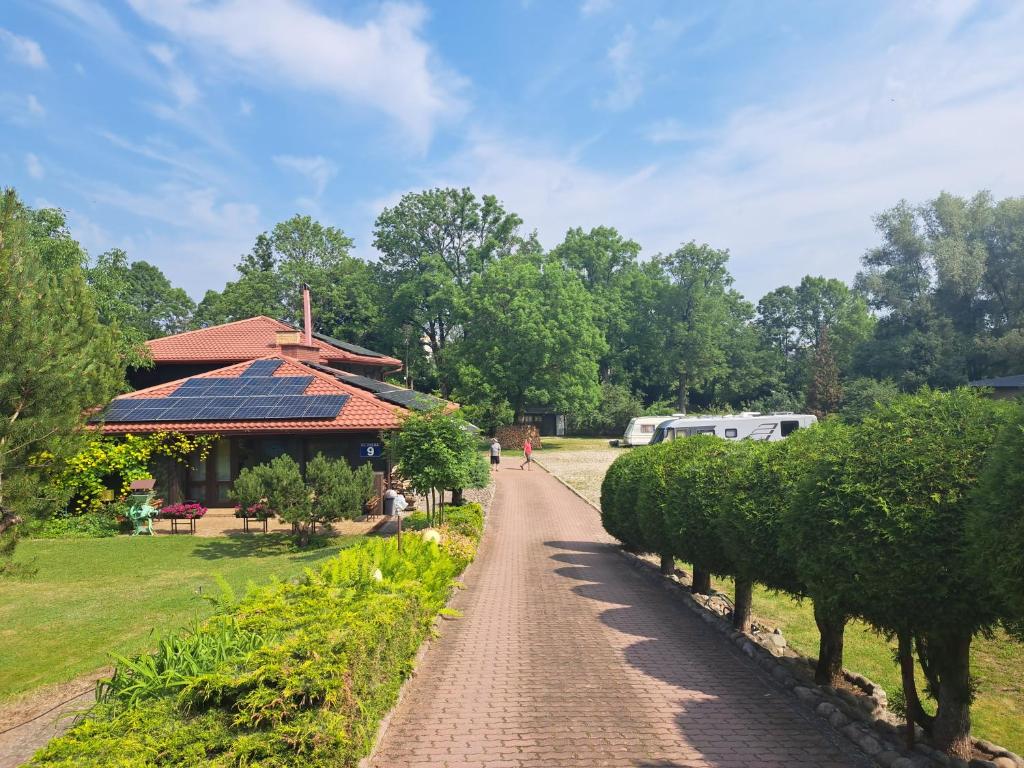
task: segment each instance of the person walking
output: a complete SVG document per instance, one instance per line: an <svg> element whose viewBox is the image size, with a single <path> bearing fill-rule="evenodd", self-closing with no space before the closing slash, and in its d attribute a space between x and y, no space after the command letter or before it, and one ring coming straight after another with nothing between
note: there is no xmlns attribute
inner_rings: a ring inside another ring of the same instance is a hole
<svg viewBox="0 0 1024 768"><path fill-rule="evenodd" d="M490 464L491 472L493 473L498 471L500 463L501 450L501 446L496 437L492 437L490 444Z"/></svg>
<svg viewBox="0 0 1024 768"><path fill-rule="evenodd" d="M532 470L532 456L533 448L531 439L527 437L524 443L523 449L525 458L521 465L521 469Z"/></svg>

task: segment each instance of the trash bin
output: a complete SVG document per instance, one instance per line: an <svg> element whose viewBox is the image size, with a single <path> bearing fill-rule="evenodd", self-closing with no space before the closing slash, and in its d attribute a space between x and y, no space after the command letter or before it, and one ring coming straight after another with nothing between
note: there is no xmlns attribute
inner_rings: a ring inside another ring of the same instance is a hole
<svg viewBox="0 0 1024 768"><path fill-rule="evenodd" d="M384 494L383 503L383 514L386 516L394 516L395 512L395 505L397 494L392 488Z"/></svg>

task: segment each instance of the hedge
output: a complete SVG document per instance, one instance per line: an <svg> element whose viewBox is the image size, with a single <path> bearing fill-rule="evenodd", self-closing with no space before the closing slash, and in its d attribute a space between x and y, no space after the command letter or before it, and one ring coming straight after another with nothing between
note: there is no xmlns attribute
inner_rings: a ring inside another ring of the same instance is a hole
<svg viewBox="0 0 1024 768"><path fill-rule="evenodd" d="M371 748L381 719L394 703L417 650L449 596L456 578L472 557L483 524L479 505L466 505L439 546L416 536L403 537L403 550L399 553L394 539L372 539L348 549L298 580L255 588L240 602L224 608L198 626L163 640L155 653L119 661L113 678L100 689L100 701L82 722L38 752L31 766L124 766L130 768L184 766L355 766Z"/></svg>
<svg viewBox="0 0 1024 768"><path fill-rule="evenodd" d="M693 436L628 454L615 461L602 486L602 518L608 531L633 550L673 555L694 565L694 592L706 589L707 573L735 576L737 589L734 622L745 631L752 581L812 600L821 639L816 681L835 686L842 678L843 629L848 618L857 617L896 639L908 712L947 754L964 757L970 753L969 707L973 692L968 663L971 638L1000 622L1021 635L1024 631L1024 406L995 402L970 389L941 392L926 390L876 406L853 426L832 419L777 443L732 442L709 436ZM934 717L921 706L914 681L915 656L938 708Z"/></svg>

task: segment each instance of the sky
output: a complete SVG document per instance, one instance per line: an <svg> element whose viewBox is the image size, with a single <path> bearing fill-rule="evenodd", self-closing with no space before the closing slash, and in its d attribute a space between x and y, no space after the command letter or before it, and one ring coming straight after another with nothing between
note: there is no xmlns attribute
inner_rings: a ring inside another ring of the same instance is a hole
<svg viewBox="0 0 1024 768"><path fill-rule="evenodd" d="M902 199L922 203L945 191L966 196L987 188L997 197L1024 195L1024 4L1016 0L741 2L694 0L493 0L486 2L346 2L331 0L0 0L0 186L14 186L29 205L64 208L75 236L94 256L115 246L158 267L196 298L224 285L259 233L299 212L341 229L356 240L355 254L373 259L373 221L405 193L440 186L469 186L477 195L494 194L551 248L573 227L612 226L641 244L643 259L693 240L729 250L737 288L752 300L807 273L852 279L865 250L878 242L871 217Z"/></svg>

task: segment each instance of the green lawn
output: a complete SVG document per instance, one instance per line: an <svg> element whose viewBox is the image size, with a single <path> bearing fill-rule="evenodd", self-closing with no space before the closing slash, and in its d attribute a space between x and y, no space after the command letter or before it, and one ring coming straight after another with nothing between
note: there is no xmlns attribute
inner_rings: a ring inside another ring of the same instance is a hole
<svg viewBox="0 0 1024 768"><path fill-rule="evenodd" d="M3 660L0 669L0 701L45 684L67 681L109 663L109 652L128 653L144 650L151 642L151 632L175 629L210 611L211 605L199 595L220 593L214 577L219 574L241 595L248 582L265 582L274 577L291 577L361 538L332 539L325 548L293 552L289 538L273 534L237 538L161 537L121 537L102 539L27 540L19 543L15 560L33 565L37 573L24 579L0 581L0 644Z"/></svg>

